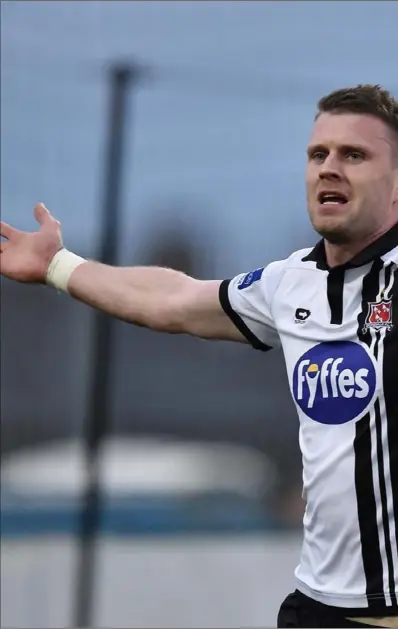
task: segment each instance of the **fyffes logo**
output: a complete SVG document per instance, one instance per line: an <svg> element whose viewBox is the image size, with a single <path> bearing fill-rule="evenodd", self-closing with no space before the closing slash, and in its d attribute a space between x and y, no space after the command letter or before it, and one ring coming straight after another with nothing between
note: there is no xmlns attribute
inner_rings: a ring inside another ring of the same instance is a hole
<svg viewBox="0 0 398 629"><path fill-rule="evenodd" d="M296 363L293 374L293 395L296 402L303 412L314 421L325 424L342 424L359 418L365 414L374 398L376 389L376 371L374 363L364 346L353 342L322 343L310 349Z"/></svg>

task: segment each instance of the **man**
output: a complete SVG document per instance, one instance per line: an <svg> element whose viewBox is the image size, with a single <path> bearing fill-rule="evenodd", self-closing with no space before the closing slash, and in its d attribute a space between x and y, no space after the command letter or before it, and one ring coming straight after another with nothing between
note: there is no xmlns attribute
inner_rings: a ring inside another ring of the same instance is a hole
<svg viewBox="0 0 398 629"><path fill-rule="evenodd" d="M225 281L200 281L166 268L113 268L80 258L63 248L59 224L41 203L34 210L41 229L36 233L24 233L2 223L1 274L21 282L41 282L69 292L73 297L120 319L159 331L189 334L204 338L248 342L261 351L283 345L290 387L300 420L300 442L303 458L304 495L306 502L302 556L296 571L297 590L283 602L278 618L278 627L301 627L398 626L398 160L398 101L378 86L365 85L336 91L320 100L310 142L306 178L309 215L314 228L323 238L314 249L295 252L287 259Z"/></svg>

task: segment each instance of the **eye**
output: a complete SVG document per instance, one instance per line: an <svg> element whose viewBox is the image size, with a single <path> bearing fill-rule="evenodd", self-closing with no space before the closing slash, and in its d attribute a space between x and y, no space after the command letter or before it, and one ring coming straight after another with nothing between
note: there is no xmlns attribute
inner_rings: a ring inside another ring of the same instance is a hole
<svg viewBox="0 0 398 629"><path fill-rule="evenodd" d="M312 153L311 152L310 159L312 160L318 163L319 163L323 162L326 158L327 157L327 153L324 151L319 151L319 150Z"/></svg>
<svg viewBox="0 0 398 629"><path fill-rule="evenodd" d="M356 162L362 161L364 158L364 154L358 151L352 151L352 150L346 152L345 156L349 161Z"/></svg>

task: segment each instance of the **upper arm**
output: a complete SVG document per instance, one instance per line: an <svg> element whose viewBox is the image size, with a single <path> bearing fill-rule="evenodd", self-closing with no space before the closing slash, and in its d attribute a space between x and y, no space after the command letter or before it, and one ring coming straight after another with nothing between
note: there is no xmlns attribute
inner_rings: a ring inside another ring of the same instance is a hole
<svg viewBox="0 0 398 629"><path fill-rule="evenodd" d="M231 280L227 280L221 283L220 290L220 302L224 311L247 341L256 349L266 351L274 347L280 346L280 339L273 313L273 307L274 297L285 268L285 261L271 263L266 267L259 268L249 273L238 275Z"/></svg>
<svg viewBox="0 0 398 629"><path fill-rule="evenodd" d="M178 331L205 339L210 339L227 340L245 343L248 341L225 311L220 300L220 288L223 283L219 280L204 281L191 278L187 278L187 282L179 297L177 307L179 314Z"/></svg>
<svg viewBox="0 0 398 629"><path fill-rule="evenodd" d="M189 278L180 296L178 326L179 330L194 336L210 339L230 340L249 343L255 348L265 351L280 345L279 335L273 318L272 307L273 296L278 286L284 270L284 262L273 262L265 268L257 269L250 273L238 275L231 280L217 281L202 281Z"/></svg>

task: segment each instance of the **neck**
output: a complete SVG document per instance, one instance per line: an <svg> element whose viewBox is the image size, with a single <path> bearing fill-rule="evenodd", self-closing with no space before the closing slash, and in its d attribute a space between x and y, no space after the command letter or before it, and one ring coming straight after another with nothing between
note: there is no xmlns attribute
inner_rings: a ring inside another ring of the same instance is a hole
<svg viewBox="0 0 398 629"><path fill-rule="evenodd" d="M378 238L377 236L365 240L361 240L361 242L338 244L333 244L326 240L325 241L325 248L327 264L330 268L342 265L349 261Z"/></svg>
<svg viewBox="0 0 398 629"><path fill-rule="evenodd" d="M325 239L325 250L327 263L330 268L342 265L349 261L388 231L390 230L397 221L395 221L382 228L368 236L357 241L349 242L342 244L335 244L331 243Z"/></svg>

